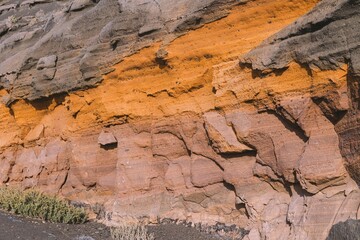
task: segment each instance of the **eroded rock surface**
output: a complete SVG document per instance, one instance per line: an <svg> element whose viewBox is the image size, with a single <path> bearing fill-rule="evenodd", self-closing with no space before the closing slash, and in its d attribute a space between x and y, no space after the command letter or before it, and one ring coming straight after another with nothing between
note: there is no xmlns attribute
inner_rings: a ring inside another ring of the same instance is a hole
<svg viewBox="0 0 360 240"><path fill-rule="evenodd" d="M129 55L161 38L166 38L170 41L187 30L197 28L205 23L214 21L227 15L230 7L247 1L229 1L217 0L195 1L175 1L149 0L139 1L95 0L73 0L63 1L48 0L44 1L23 1L21 4L15 1L6 1L1 3L0 28L0 86L8 91L9 97L7 103L20 99L34 100L42 97L86 87L91 87L102 81L102 74L112 71L112 65Z"/></svg>
<svg viewBox="0 0 360 240"><path fill-rule="evenodd" d="M360 2L356 0L292 1L186 1L115 1L111 0L89 1L25 1L19 4L9 0L0 4L0 144L0 184L38 189L101 207L104 220L115 225L119 221L139 219L152 222L167 218L211 224L221 223L236 224L249 232L245 239L326 239L334 224L359 217L360 194L359 133L359 50L358 30Z"/></svg>

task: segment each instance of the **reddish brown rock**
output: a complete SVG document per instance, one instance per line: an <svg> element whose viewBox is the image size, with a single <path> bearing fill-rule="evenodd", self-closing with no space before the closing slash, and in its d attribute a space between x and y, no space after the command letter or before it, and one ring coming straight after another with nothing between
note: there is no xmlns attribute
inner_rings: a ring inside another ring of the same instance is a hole
<svg viewBox="0 0 360 240"><path fill-rule="evenodd" d="M209 159L202 157L195 156L192 161L191 172L191 180L194 186L199 187L204 187L209 185L212 184L220 182L223 180L223 174L221 169L214 162Z"/></svg>
<svg viewBox="0 0 360 240"><path fill-rule="evenodd" d="M252 150L252 149L238 141L237 137L232 128L226 121L225 117L224 117L218 113L214 112L209 112L204 115L205 122L205 126L210 139L212 143L212 146L216 152L225 154L228 153L240 153Z"/></svg>
<svg viewBox="0 0 360 240"><path fill-rule="evenodd" d="M259 114L255 112L250 112L246 111L234 111L227 113L226 117L232 124L239 138L245 143L256 148L258 155L258 161L262 164L269 166L277 175L282 176L288 181L294 182L294 171L303 152L304 146L304 140L300 133L297 134L296 129L292 130L290 125L280 118L274 113L263 113Z"/></svg>
<svg viewBox="0 0 360 240"><path fill-rule="evenodd" d="M37 126L29 132L26 136L24 140L29 142L39 140L42 136L43 138L44 129L44 125L41 124Z"/></svg>
<svg viewBox="0 0 360 240"><path fill-rule="evenodd" d="M0 7L0 133L0 184L37 189L96 206L104 205L105 219L110 225L139 218L154 223L163 217L207 224L235 224L250 231L245 239L325 239L332 225L349 218L358 219L359 198L358 109L359 105L357 31L350 30L356 21L358 1L323 1L312 12L295 22L298 17L314 7L317 1L271 1L257 0L235 5L235 1L169 1L146 1L142 4L126 1L91 1L27 2L12 7L7 0ZM10 18L29 11L38 12L35 19ZM48 13L41 13L40 6L49 8ZM341 43L341 39L348 39L348 44ZM335 48L329 47L333 41ZM63 11L57 12L62 5Z"/></svg>
<svg viewBox="0 0 360 240"><path fill-rule="evenodd" d="M111 132L103 131L102 131L99 136L98 139L98 143L103 146L114 144L118 143L117 142L117 140Z"/></svg>

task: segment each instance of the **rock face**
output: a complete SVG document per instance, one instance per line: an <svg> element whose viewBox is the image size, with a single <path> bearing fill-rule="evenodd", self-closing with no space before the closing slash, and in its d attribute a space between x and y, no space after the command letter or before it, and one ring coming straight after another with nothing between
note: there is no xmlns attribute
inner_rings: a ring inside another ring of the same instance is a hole
<svg viewBox="0 0 360 240"><path fill-rule="evenodd" d="M352 72L359 74L359 43L358 41L360 32L356 31L358 22L360 21L359 10L359 1L355 0L344 0L338 1L324 0L314 9L307 14L300 18L294 23L265 41L258 47L246 55L243 63L251 64L252 69L261 71L269 69L282 69L288 66L290 62L294 61L312 68L329 69L337 69L343 64L349 62Z"/></svg>
<svg viewBox="0 0 360 240"><path fill-rule="evenodd" d="M331 229L328 238L327 236L327 240L333 240L337 239L342 240L359 239L360 226L358 220L348 219L350 220L348 220L344 222L340 222L334 225Z"/></svg>
<svg viewBox="0 0 360 240"><path fill-rule="evenodd" d="M53 0L39 1L35 0L19 3L12 1L2 1L0 21L0 41L0 86L8 91L9 96L6 100L8 104L17 99L26 99L33 100L44 97L81 88L91 87L102 81L101 75L112 70L112 65L127 56L163 37L170 41L186 30L197 28L205 23L214 21L227 15L229 7L246 1L233 0L229 1L219 0L192 1L188 0L182 1L148 0L137 1L117 0L85 0L57 1Z"/></svg>
<svg viewBox="0 0 360 240"><path fill-rule="evenodd" d="M224 1L220 0L198 1L116 1L111 0L89 1L25 1L21 3L9 0L0 3L0 130L0 184L37 189L104 208L105 220L112 223L137 218L152 222L162 217L211 224L236 224L249 232L245 239L330 239L337 223L359 218L360 193L359 134L359 35L360 1L348 0L255 1Z"/></svg>

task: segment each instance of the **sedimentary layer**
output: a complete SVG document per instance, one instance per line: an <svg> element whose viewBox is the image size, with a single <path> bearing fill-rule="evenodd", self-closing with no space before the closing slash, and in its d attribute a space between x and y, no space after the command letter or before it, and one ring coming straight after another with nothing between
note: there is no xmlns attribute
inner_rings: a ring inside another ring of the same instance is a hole
<svg viewBox="0 0 360 240"><path fill-rule="evenodd" d="M37 189L89 204L108 222L114 224L125 219L139 218L154 222L161 218L179 219L194 222L235 224L250 231L245 239L326 239L332 226L341 221L358 218L360 180L358 141L359 97L358 42L359 1L308 0L296 1L119 1L44 1L36 0L15 4L11 1L2 2L0 9L0 94L3 100L0 106L0 184Z"/></svg>

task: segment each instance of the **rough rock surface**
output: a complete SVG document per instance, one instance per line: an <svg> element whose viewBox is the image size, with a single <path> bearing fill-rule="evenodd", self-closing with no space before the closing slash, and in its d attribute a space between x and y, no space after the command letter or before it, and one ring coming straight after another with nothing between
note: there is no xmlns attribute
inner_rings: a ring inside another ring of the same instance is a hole
<svg viewBox="0 0 360 240"><path fill-rule="evenodd" d="M111 0L89 1L26 1L19 4L9 0L0 3L0 94L3 100L0 104L0 180L2 184L38 189L101 207L103 217L110 223L137 218L151 222L166 218L211 224L235 224L250 232L244 239L326 239L333 224L359 218L360 193L359 112L359 18L360 1L350 0L255 1L115 1Z"/></svg>
<svg viewBox="0 0 360 240"><path fill-rule="evenodd" d="M327 240L345 240L360 239L359 232L360 234L360 224L359 220L356 220L350 219L344 222L340 222L334 225L331 229L328 238L327 236Z"/></svg>
<svg viewBox="0 0 360 240"><path fill-rule="evenodd" d="M102 80L102 74L111 71L111 65L122 60L123 57L131 54L155 41L161 37L165 37L170 40L187 30L199 27L204 23L214 21L227 15L229 7L247 1L233 0L229 1L219 0L194 1L188 0L177 1L159 0L144 0L138 1L116 0L75 0L59 1L53 0L39 1L35 0L19 3L15 1L2 1L0 11L0 88L5 88L9 95L6 99L8 104L17 99L25 99L34 100L42 97L86 87L92 87Z"/></svg>
<svg viewBox="0 0 360 240"><path fill-rule="evenodd" d="M359 56L360 52L359 47L359 41L360 33L357 31L360 20L360 1L356 0L342 0L338 1L328 0L324 0L314 9L302 17L296 20L296 22L262 43L261 45L246 55L242 63L246 63L251 64L252 69L257 70L282 69L288 66L290 62L295 61L310 68L316 67L322 69L336 69L345 63L349 63L353 73L359 74L360 69Z"/></svg>

